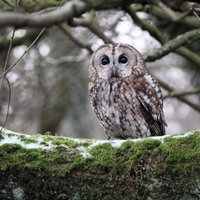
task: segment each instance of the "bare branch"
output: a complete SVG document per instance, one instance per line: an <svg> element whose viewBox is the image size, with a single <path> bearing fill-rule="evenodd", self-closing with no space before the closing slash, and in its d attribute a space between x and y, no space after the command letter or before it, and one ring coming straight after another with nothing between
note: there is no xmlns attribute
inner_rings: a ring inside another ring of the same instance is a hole
<svg viewBox="0 0 200 200"><path fill-rule="evenodd" d="M192 3L192 4L188 2L188 4L190 7L190 8L193 12L193 13L200 22L200 17L198 15L196 11L200 11L200 8L195 8L195 5L197 4Z"/></svg>
<svg viewBox="0 0 200 200"><path fill-rule="evenodd" d="M12 47L13 47L24 44L27 45L25 44L30 44L37 36L40 32L37 28L36 30L27 30L25 35L22 37L15 37L13 41ZM0 52L5 50L9 45L10 41L10 39L4 38L5 39L1 39L0 44Z"/></svg>
<svg viewBox="0 0 200 200"><path fill-rule="evenodd" d="M196 53L195 53L192 51L185 47L181 47L175 51L176 53L184 57L190 61L191 63L195 64L195 68L198 67L200 67L200 56Z"/></svg>
<svg viewBox="0 0 200 200"><path fill-rule="evenodd" d="M163 44L167 42L168 40L167 36L162 33L158 28L151 24L150 24L144 20L140 19L136 14L134 10L134 7L130 6L129 6L125 9L127 12L132 18L135 23L144 30L147 30L151 36L158 40L161 44ZM193 63L199 67L200 67L200 58L198 54L197 54L185 47L179 47L175 52L180 55L186 58Z"/></svg>
<svg viewBox="0 0 200 200"><path fill-rule="evenodd" d="M142 1L136 0L118 0L120 1L113 0L109 1L101 0L92 2L88 1L74 0L72 1L68 1L62 6L58 9L46 13L38 14L40 15L34 13L30 15L31 14L27 14L8 12L1 12L0 15L0 27L16 26L19 27L27 26L32 27L48 27L64 22L64 21L72 19L73 17L77 17L86 12L94 8L98 10L112 8L112 9L121 6L126 6L131 4L132 3L140 2ZM145 0L143 2L145 4L149 1Z"/></svg>
<svg viewBox="0 0 200 200"><path fill-rule="evenodd" d="M92 32L104 41L104 43L112 43L112 40L106 36L102 30L98 25L93 22L94 23L91 23L88 27L91 32Z"/></svg>
<svg viewBox="0 0 200 200"><path fill-rule="evenodd" d="M30 45L19 58L19 59L14 62L9 68L0 75L0 78L7 74L15 65L16 67L16 65L26 54L32 47L40 37L42 34L46 29L47 28L43 28L36 38L35 39Z"/></svg>
<svg viewBox="0 0 200 200"><path fill-rule="evenodd" d="M165 35L157 28L153 25L149 23L145 20L140 19L137 15L134 9L136 8L133 6L129 6L125 8L125 11L130 15L134 22L135 23L140 27L143 29L148 31L151 36L158 40L161 44L165 43L168 39L166 35Z"/></svg>
<svg viewBox="0 0 200 200"><path fill-rule="evenodd" d="M82 17L73 19L69 21L70 25L73 26L82 26L87 28L96 35L100 38L106 43L112 43L112 40L105 35L101 28L97 26L98 25L94 22L95 16L95 11L94 13L93 10L87 13L83 16ZM64 25L59 25L59 27L74 43L81 48L87 49L89 53L92 54L93 52L90 46L92 45L85 44L77 38L75 38L73 34L71 32L70 27L66 24Z"/></svg>
<svg viewBox="0 0 200 200"><path fill-rule="evenodd" d="M153 5L146 5L144 8L146 12L150 13L155 16L161 19L171 22L183 25L194 28L200 28L200 26L199 22L196 17L191 16L187 16L187 15L189 12L184 13L179 13L174 11L169 8L167 9L170 9L170 13L165 10L164 10L157 6ZM173 13L173 15L169 14L172 13Z"/></svg>
<svg viewBox="0 0 200 200"><path fill-rule="evenodd" d="M6 0L2 0L4 3L13 8L15 7L15 6L11 4L11 3Z"/></svg>
<svg viewBox="0 0 200 200"><path fill-rule="evenodd" d="M83 26L87 28L93 33L103 40L105 44L106 43L112 43L112 40L106 36L100 27L94 22L95 16L95 12L93 12L93 9L91 12L87 13L83 16L80 18L76 18L70 21L70 25L75 26Z"/></svg>
<svg viewBox="0 0 200 200"><path fill-rule="evenodd" d="M5 120L0 131L1 133L1 131L5 125L8 119L9 113L10 104L11 100L11 86L9 81L7 77L6 78L6 73L5 73L8 65L8 61L10 57L10 53L12 48L15 32L15 28L13 28L13 29L9 45L7 53L5 62L3 70L3 74L4 74L1 78L0 76L1 80L0 87L0 93L2 92L2 88L4 80L5 78L6 80L8 85L9 91L8 100L7 111Z"/></svg>
<svg viewBox="0 0 200 200"><path fill-rule="evenodd" d="M200 105L194 103L186 98L182 96L176 96L176 98L185 103L197 111L199 111L200 113ZM169 92L173 92L177 90L176 89L170 86L166 83L162 81L156 77L158 80L161 86Z"/></svg>
<svg viewBox="0 0 200 200"><path fill-rule="evenodd" d="M194 89L186 90L178 90L170 92L166 95L163 97L166 98L175 97L189 95L196 94L200 93L200 88L192 88Z"/></svg>
<svg viewBox="0 0 200 200"><path fill-rule="evenodd" d="M7 68L9 57L10 59L10 54L13 43L15 33L15 29L13 29L9 45L6 57L5 63L3 69L3 74L4 74ZM5 75L6 77L6 74L0 78L3 78L1 79L0 88L0 92L1 92L3 84L4 78Z"/></svg>
<svg viewBox="0 0 200 200"><path fill-rule="evenodd" d="M192 42L200 39L200 29L196 29L196 30L189 31L181 35L179 35L175 38L165 43L162 47L155 50L152 55L148 55L145 59L147 62L151 62L164 56L171 52L175 51L177 49L182 46Z"/></svg>
<svg viewBox="0 0 200 200"><path fill-rule="evenodd" d="M59 27L62 31L62 32L68 36L71 40L71 41L75 43L78 47L83 48L89 51L89 53L92 53L92 49L91 49L90 45L85 44L77 38L75 38L73 34L71 32L70 27L66 24L64 25L59 25Z"/></svg>
<svg viewBox="0 0 200 200"><path fill-rule="evenodd" d="M6 82L7 81L9 93L8 96L8 102L7 107L6 118L1 128L0 132L1 132L7 122L9 115L10 110L11 96L12 92L11 91L11 86L9 81L7 77L5 77Z"/></svg>
<svg viewBox="0 0 200 200"><path fill-rule="evenodd" d="M0 27L13 26L21 27L24 26L38 27L42 27L46 26L46 27L54 25L62 22L73 17L81 15L87 8L86 4L81 1L77 0L73 1L68 2L61 7L57 9L50 12L35 15L34 13L30 15L31 14L27 14L8 12L4 12L0 13Z"/></svg>

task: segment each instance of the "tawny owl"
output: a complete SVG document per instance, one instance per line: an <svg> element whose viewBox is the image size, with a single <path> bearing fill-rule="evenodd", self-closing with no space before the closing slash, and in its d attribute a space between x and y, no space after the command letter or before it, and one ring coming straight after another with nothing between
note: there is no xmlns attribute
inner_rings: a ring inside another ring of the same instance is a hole
<svg viewBox="0 0 200 200"><path fill-rule="evenodd" d="M118 138L122 139L133 138L142 138L152 136L164 135L166 123L164 118L162 94L157 81L153 76L148 73L145 63L140 53L133 47L127 44L106 44L99 47L94 53L91 59L89 67L89 92L91 104L101 124L104 128L106 133L109 138Z"/></svg>

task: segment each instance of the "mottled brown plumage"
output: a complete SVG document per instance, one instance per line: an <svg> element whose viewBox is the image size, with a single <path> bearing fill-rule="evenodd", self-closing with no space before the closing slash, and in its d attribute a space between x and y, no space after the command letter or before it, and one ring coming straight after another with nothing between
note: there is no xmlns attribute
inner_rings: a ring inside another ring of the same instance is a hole
<svg viewBox="0 0 200 200"><path fill-rule="evenodd" d="M94 53L91 59L89 67L89 92L91 104L102 126L103 126L108 137L125 139L128 138L142 138L152 136L165 135L165 127L166 125L163 112L163 103L161 90L156 79L148 73L143 58L137 50L128 44L105 44L98 48Z"/></svg>

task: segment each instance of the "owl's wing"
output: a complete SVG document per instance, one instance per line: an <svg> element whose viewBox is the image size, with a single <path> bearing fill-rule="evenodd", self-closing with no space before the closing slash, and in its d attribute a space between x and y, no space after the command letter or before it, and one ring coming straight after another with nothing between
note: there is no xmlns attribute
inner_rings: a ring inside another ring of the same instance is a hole
<svg viewBox="0 0 200 200"><path fill-rule="evenodd" d="M154 100L153 104L149 103L152 100L151 97L144 96L146 97L144 98L143 96L139 94L138 96L138 100L140 104L140 107L141 113L143 116L150 130L152 136L160 136L165 134L165 129L166 123L165 121L163 112L162 107L160 104L160 103L159 99ZM145 98L149 98L148 101Z"/></svg>

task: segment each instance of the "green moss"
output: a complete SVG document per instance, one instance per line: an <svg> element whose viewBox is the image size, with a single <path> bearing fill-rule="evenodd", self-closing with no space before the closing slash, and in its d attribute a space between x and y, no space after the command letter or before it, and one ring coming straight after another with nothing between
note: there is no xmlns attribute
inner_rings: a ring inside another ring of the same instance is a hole
<svg viewBox="0 0 200 200"><path fill-rule="evenodd" d="M40 145L47 146L48 146L50 145L46 142L42 141L41 143L40 141Z"/></svg>
<svg viewBox="0 0 200 200"><path fill-rule="evenodd" d="M65 150L69 147L63 146L56 146L55 149L59 151L67 151Z"/></svg>
<svg viewBox="0 0 200 200"><path fill-rule="evenodd" d="M9 132L8 137L12 137L17 135L16 134L10 133Z"/></svg>
<svg viewBox="0 0 200 200"><path fill-rule="evenodd" d="M117 149L113 147L112 147L110 143L104 143L106 144L102 144L95 147L90 150L89 152L92 156L93 158L93 164L98 167L100 166L101 167L112 167L114 163L115 163L113 159L115 159L116 151Z"/></svg>
<svg viewBox="0 0 200 200"><path fill-rule="evenodd" d="M136 142L128 141L122 144L123 145L119 148L111 147L113 146L109 143L102 144L95 147L90 150L89 152L92 156L92 165L98 168L99 168L110 171L112 173L116 174L120 172L127 172L130 168L132 166L136 164L141 158L145 159L152 151L160 145L160 141L151 139L147 140L145 140L141 142Z"/></svg>
<svg viewBox="0 0 200 200"><path fill-rule="evenodd" d="M162 144L159 140L153 139L146 139L142 141L135 142L129 141L124 142L119 148L112 147L110 142L98 145L88 150L92 157L90 158L84 158L81 156L76 148L83 145L86 148L92 144L92 140L80 140L80 142L69 138L50 136L42 136L44 140L39 144L47 146L49 141L58 146L54 149L50 150L34 149L26 149L17 144L5 144L0 147L0 169L6 169L16 167L16 168L33 170L41 169L49 171L53 171L63 175L69 173L75 169L84 165L84 168L90 168L90 170L101 170L107 173L115 174L125 174L135 172L135 168L142 160L146 168L148 162L152 167L148 170L158 173L189 174L194 171L200 170L200 134L198 132L186 137L182 137L178 138L174 137L167 137ZM25 135L20 135L19 138L26 143L35 143L37 136L26 137Z"/></svg>
<svg viewBox="0 0 200 200"><path fill-rule="evenodd" d="M0 169L4 170L8 168L12 168L16 163L20 164L21 162L21 160L17 157L14 156L17 154L22 150L22 146L18 144L4 144L0 146Z"/></svg>
<svg viewBox="0 0 200 200"><path fill-rule="evenodd" d="M26 149L21 146L22 145L14 144L5 144L0 146L0 170L3 170L16 168L31 170L43 170L50 171L61 174L65 174L68 173L76 167L80 165L80 164L84 162L84 160L78 153L77 155L77 150L61 149L55 149L50 151L46 151L38 148L36 149Z"/></svg>
<svg viewBox="0 0 200 200"><path fill-rule="evenodd" d="M57 146L62 145L67 146L69 148L75 148L79 146L78 142L76 142L72 139L65 137L58 136L54 136L46 135L48 136L44 136L44 142L48 142L49 141L54 145L59 145Z"/></svg>
<svg viewBox="0 0 200 200"><path fill-rule="evenodd" d="M37 11L43 9L52 7L61 6L62 4L61 5L62 1L60 0L49 0L45 1L29 0L23 0L20 2L20 6L23 7L24 10L31 12Z"/></svg>
<svg viewBox="0 0 200 200"><path fill-rule="evenodd" d="M5 153L13 153L22 149L22 146L18 144L4 144L0 146L0 151L2 154Z"/></svg>
<svg viewBox="0 0 200 200"><path fill-rule="evenodd" d="M36 138L37 136L36 135L32 136L28 136L28 137L25 135L21 134L17 136L20 140L26 144L34 143L38 143L37 139Z"/></svg>
<svg viewBox="0 0 200 200"><path fill-rule="evenodd" d="M4 139L3 135L2 134L1 132L0 134L0 140Z"/></svg>
<svg viewBox="0 0 200 200"><path fill-rule="evenodd" d="M65 139L61 138L57 138L51 143L54 145L65 145L70 148L74 148L78 147L78 144L72 140Z"/></svg>
<svg viewBox="0 0 200 200"><path fill-rule="evenodd" d="M21 1L21 5L26 11L30 11L30 12L35 10L35 8L37 4L37 2L32 0L23 0Z"/></svg>
<svg viewBox="0 0 200 200"><path fill-rule="evenodd" d="M128 141L122 144L122 145L119 150L120 151L129 153L128 154L128 158L127 162L130 164L135 164L140 158L144 158L151 154L153 150L157 148L162 143L158 140L150 139L146 139L146 140L138 142L134 142Z"/></svg>
<svg viewBox="0 0 200 200"><path fill-rule="evenodd" d="M83 141L79 142L78 141L78 146L88 147L89 146L92 144L92 140L84 139Z"/></svg>
<svg viewBox="0 0 200 200"><path fill-rule="evenodd" d="M98 145L93 148L88 150L92 157L90 158L83 158L75 147L83 146L87 148L94 140L74 140L69 138L49 136L39 136L45 140L40 144L47 144L51 142L59 146L50 150L38 149L26 149L16 144L7 144L0 146L0 176L6 177L3 180L9 180L13 177L13 182L18 181L23 188L26 188L25 193L29 195L32 199L57 199L59 194L66 194L66 196L61 196L65 199L103 199L107 200L114 199L149 199L171 199L182 199L182 194L186 191L193 191L198 193L200 162L200 133L197 132L187 137L167 137L163 143L155 139L146 139L138 142L128 141L124 142L119 148L112 147L109 140L107 143ZM1 178L0 183L6 185ZM173 192L178 194L173 197ZM187 199L192 199L190 194ZM169 197L169 191L171 192Z"/></svg>
<svg viewBox="0 0 200 200"><path fill-rule="evenodd" d="M164 166L165 170L171 172L169 173L182 174L191 174L195 171L200 170L200 132L195 132L195 133L186 137L170 137L166 138L164 142L160 147L161 152L163 155L165 161Z"/></svg>
<svg viewBox="0 0 200 200"><path fill-rule="evenodd" d="M63 2L60 0L47 0L49 1L44 1L44 2L40 4L40 8L43 9L52 7L61 6Z"/></svg>

